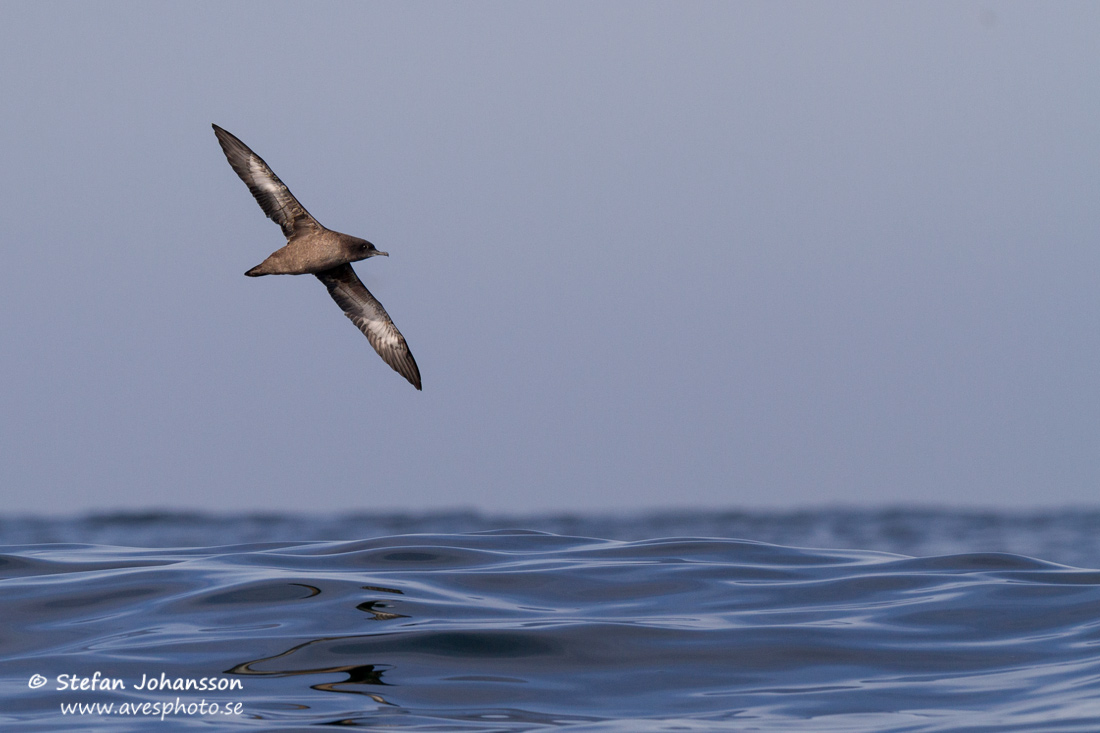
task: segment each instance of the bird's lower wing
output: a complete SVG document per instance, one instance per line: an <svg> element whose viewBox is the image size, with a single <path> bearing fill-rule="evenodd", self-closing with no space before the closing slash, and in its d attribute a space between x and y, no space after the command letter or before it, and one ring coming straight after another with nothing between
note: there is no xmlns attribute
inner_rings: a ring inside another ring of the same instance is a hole
<svg viewBox="0 0 1100 733"><path fill-rule="evenodd" d="M345 314L366 336L373 347L383 360L404 377L417 389L421 390L421 377L415 361L402 335L396 327L379 301L368 291L349 263L314 274L324 283L332 297L343 310Z"/></svg>

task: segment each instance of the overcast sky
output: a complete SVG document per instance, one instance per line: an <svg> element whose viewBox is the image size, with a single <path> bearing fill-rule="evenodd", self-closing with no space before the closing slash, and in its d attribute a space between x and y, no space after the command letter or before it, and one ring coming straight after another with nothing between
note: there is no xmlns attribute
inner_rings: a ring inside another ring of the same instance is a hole
<svg viewBox="0 0 1100 733"><path fill-rule="evenodd" d="M6 511L42 512L179 507L210 511L474 508L507 512L935 503L1002 507L1096 502L1100 465L1100 3L782 2L337 3L0 3L0 169L4 259L0 274L0 475ZM355 265L405 335L424 377L422 394L386 366L313 277L243 277L284 240L228 166L209 125L215 121L253 147L323 225L369 239L391 255Z"/></svg>

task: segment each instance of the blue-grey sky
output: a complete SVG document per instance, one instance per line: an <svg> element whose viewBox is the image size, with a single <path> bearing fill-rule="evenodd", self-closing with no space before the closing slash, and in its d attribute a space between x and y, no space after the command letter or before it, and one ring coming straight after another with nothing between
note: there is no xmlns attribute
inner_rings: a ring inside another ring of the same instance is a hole
<svg viewBox="0 0 1100 733"><path fill-rule="evenodd" d="M1094 502L1100 473L1100 3L896 2L630 2L522 3L0 3L0 174L4 238L0 288L0 470L6 511L48 512L175 507L213 511L468 507L505 511L632 510L664 506L785 508L825 504L944 503L1003 507ZM386 366L313 277L243 277L284 240L228 166L209 126L215 121L252 146L324 225L369 239L392 256L358 263L357 271L406 336L423 374L423 394Z"/></svg>

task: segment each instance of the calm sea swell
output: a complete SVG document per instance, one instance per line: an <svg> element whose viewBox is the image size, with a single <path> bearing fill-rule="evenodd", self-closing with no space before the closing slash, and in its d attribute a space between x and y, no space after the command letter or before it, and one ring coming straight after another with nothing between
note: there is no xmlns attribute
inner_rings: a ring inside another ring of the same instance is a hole
<svg viewBox="0 0 1100 733"><path fill-rule="evenodd" d="M1100 731L1100 573L1006 552L982 552L956 545L955 552L916 558L871 550L809 549L744 540L691 538L611 540L512 530L391 535L356 541L266 542L180 549L79 544L10 544L0 549L0 680L0 729L37 731L187 729L302 730L323 724L420 731L628 730L889 731ZM164 718L136 715L61 715L63 703L143 704L177 700L243 704L240 716L174 713ZM170 679L240 679L237 691L134 690L140 679L163 674ZM58 675L93 676L123 680L126 690L56 690ZM1085 527L1078 511L1070 523L1031 523L1056 548ZM232 537L226 525L212 519L206 531ZM1005 535L1043 544L1022 529ZM49 681L37 690L27 684L36 673ZM149 517L129 519L148 531Z"/></svg>

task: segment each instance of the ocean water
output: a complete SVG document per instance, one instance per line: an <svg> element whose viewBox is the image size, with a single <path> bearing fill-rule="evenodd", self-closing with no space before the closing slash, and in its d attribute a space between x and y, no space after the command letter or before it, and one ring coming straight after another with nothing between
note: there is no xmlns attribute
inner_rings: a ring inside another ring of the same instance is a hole
<svg viewBox="0 0 1100 733"><path fill-rule="evenodd" d="M834 509L800 513L675 513L628 517L491 517L470 513L313 518L148 514L55 519L0 519L0 729L18 731L305 730L328 725L404 731L1100 731L1100 570L1100 512L1080 510L1032 514L919 510L857 511Z"/></svg>

